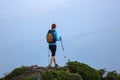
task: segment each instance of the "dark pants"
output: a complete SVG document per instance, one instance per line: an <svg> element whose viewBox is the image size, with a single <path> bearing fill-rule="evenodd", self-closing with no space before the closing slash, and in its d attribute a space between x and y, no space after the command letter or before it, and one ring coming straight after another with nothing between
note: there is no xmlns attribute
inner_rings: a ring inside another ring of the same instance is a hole
<svg viewBox="0 0 120 80"><path fill-rule="evenodd" d="M55 56L56 50L56 45L49 45L49 48L52 54L51 56Z"/></svg>

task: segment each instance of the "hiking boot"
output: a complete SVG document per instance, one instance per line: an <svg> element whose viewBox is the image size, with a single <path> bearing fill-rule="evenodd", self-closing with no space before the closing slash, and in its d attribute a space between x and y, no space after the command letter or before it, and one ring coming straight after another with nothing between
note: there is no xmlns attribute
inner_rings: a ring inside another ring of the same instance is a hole
<svg viewBox="0 0 120 80"><path fill-rule="evenodd" d="M55 67L58 67L60 65L56 64L55 63Z"/></svg>

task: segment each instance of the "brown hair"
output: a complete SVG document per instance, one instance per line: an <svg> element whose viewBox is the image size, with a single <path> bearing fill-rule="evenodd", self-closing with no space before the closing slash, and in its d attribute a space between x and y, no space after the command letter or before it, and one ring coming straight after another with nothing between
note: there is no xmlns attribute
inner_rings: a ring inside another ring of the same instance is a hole
<svg viewBox="0 0 120 80"><path fill-rule="evenodd" d="M54 22L51 27L51 29L55 29L56 28L56 24Z"/></svg>

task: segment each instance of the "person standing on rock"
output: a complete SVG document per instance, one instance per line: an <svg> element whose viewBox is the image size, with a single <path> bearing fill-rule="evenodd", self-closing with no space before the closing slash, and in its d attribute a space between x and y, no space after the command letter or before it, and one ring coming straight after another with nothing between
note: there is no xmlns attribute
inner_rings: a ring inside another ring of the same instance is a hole
<svg viewBox="0 0 120 80"><path fill-rule="evenodd" d="M60 41L61 39L61 37L58 37L58 35L56 29L56 24L54 22L51 26L51 30L49 30L46 37L49 47L50 50L52 54L51 57L50 62L48 66L49 67L51 67L53 61L55 65L56 68L58 65L56 62L56 56L55 58L57 46L56 43L56 41Z"/></svg>

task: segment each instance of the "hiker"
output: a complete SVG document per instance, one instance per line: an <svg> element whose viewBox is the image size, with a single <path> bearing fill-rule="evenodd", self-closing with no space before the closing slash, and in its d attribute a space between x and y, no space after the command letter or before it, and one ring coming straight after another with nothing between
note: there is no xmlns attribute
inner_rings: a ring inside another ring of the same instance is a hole
<svg viewBox="0 0 120 80"><path fill-rule="evenodd" d="M48 31L47 35L46 39L47 37L47 41L49 45L49 48L52 54L51 57L50 62L48 66L49 67L51 67L53 61L55 65L56 68L58 65L56 62L56 57L55 57L57 45L56 46L56 41L60 41L61 39L61 37L58 37L57 31L55 30L56 28L56 24L54 22L51 26L51 30Z"/></svg>

